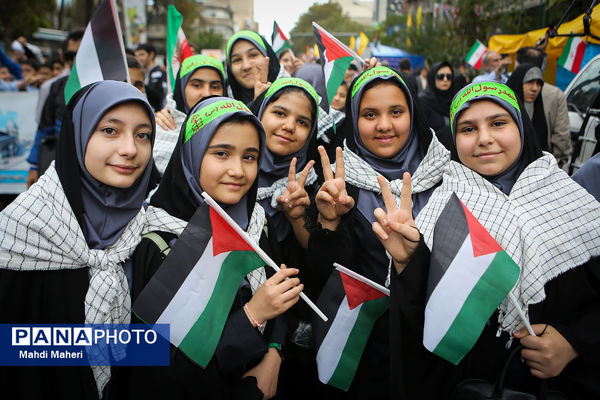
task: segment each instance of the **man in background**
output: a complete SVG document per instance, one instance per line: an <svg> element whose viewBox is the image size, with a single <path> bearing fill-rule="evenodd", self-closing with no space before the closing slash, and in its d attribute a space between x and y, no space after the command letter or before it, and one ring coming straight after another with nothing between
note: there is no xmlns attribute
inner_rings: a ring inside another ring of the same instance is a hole
<svg viewBox="0 0 600 400"><path fill-rule="evenodd" d="M135 56L145 70L145 76L146 94L149 102L155 111L161 110L166 103L167 84L166 79L166 73L159 65L155 64L154 59L156 55L156 50L154 46L150 44L140 44L135 51Z"/></svg>
<svg viewBox="0 0 600 400"><path fill-rule="evenodd" d="M485 81L495 81L505 83L508 79L504 72L507 66L511 63L511 59L507 57L503 58L498 52L492 51L488 51L483 56L482 61L482 65L485 71L485 72L477 76L473 79L473 83L477 83Z"/></svg>

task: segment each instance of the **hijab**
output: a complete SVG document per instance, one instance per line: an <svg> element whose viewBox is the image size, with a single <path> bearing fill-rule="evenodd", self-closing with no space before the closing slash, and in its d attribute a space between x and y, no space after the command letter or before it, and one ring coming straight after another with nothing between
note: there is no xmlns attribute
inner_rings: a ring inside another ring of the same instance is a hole
<svg viewBox="0 0 600 400"><path fill-rule="evenodd" d="M141 105L147 112L152 125L152 144L155 136L155 121L152 109L145 97L139 90L127 83L115 81L101 81L80 89L69 102L61 128L57 149L56 170L66 196L84 234L90 249L103 249L113 244L118 239L128 223L140 212L152 171L153 162L151 157L144 171L130 188L116 188L105 184L93 178L87 170L84 162L87 145L98 123L108 110L123 103L134 102Z"/></svg>
<svg viewBox="0 0 600 400"><path fill-rule="evenodd" d="M301 149L290 155L282 156L274 154L267 148L261 166L258 180L260 188L269 187L282 178L287 179L290 164L293 158L297 157L296 172L301 171L311 159L317 159L316 133L318 122L318 95L314 88L307 82L299 78L280 78L273 83L266 92L258 113L258 118L261 119L269 104L275 101L289 90L293 88L300 89L304 93L311 103L311 125L309 135ZM278 208L273 206L271 195L260 202L274 225L278 241L283 240L290 230L289 224Z"/></svg>
<svg viewBox="0 0 600 400"><path fill-rule="evenodd" d="M211 68L217 71L224 89L225 91L225 72L222 64L214 58L206 55L195 55L185 59L181 65L179 72L177 74L173 98L176 104L176 109L186 114L190 111L185 96L185 88L190 78L197 69L204 68Z"/></svg>
<svg viewBox="0 0 600 400"><path fill-rule="evenodd" d="M414 95L399 74L389 68L380 66L364 72L355 79L349 89L346 104L346 119L345 130L346 141L348 148L364 160L376 171L385 177L388 181L402 178L404 172L414 173L426 153L431 141L431 131L419 106L414 100ZM399 86L406 98L409 107L411 119L409 136L401 150L391 158L382 158L369 151L362 142L358 129L358 119L361 99L366 91L380 83L387 81ZM380 194L364 190L361 190L357 204L358 209L368 221L374 222L373 210L378 207L384 207L383 199ZM416 214L426 202L426 196L415 194L413 198L413 204Z"/></svg>
<svg viewBox="0 0 600 400"><path fill-rule="evenodd" d="M513 72L506 83L506 84L517 96L521 103L525 102L523 90L523 84L534 79L528 78L531 76L541 76L541 69L533 64L527 63L522 63ZM547 122L545 116L541 89L533 104L533 118L528 117L531 121L539 140L542 150L549 151L548 142L548 131Z"/></svg>
<svg viewBox="0 0 600 400"><path fill-rule="evenodd" d="M443 91L437 88L436 83L436 76L439 70L447 66L452 71L453 77L455 72L450 63L446 61L443 61L432 66L427 75L427 86L419 96L419 101L421 101L423 107L432 108L439 114L446 117L449 117L449 111L452 100L456 92L456 84L454 83L454 79L450 79L452 83L449 89Z"/></svg>
<svg viewBox="0 0 600 400"><path fill-rule="evenodd" d="M496 82L482 82L468 85L455 96L450 109L450 117L452 132L452 143L451 156L452 160L462 164L462 162L458 157L456 146L456 128L460 114L470 107L471 102L482 100L491 100L506 110L518 126L521 139L521 148L518 157L508 169L496 176L482 176L508 196L516 181L526 167L532 162L542 156L541 149L537 135L527 115L522 113L522 103L515 93L506 85Z"/></svg>
<svg viewBox="0 0 600 400"><path fill-rule="evenodd" d="M231 51L235 43L239 40L245 40L254 45L263 56L269 57L268 78L268 82L275 82L281 68L278 57L272 48L262 36L255 32L247 30L243 30L233 35L229 40L226 47L226 64L227 68L228 84L231 89L234 98L248 105L254 98L254 88L247 89L238 83L233 73L231 67Z"/></svg>
<svg viewBox="0 0 600 400"><path fill-rule="evenodd" d="M253 123L259 131L260 151L258 162L259 167L265 152L265 133L259 121L242 102L225 97L214 96L203 99L192 108L181 129L177 144L162 179L158 189L151 199L151 205L161 208L173 216L186 221L190 220L197 209L204 201L201 195L203 191L199 182L199 173L204 155L209 144L220 125L235 117L240 117ZM250 189L237 204L222 207L243 230L247 228L256 200L256 193L258 185L257 178Z"/></svg>

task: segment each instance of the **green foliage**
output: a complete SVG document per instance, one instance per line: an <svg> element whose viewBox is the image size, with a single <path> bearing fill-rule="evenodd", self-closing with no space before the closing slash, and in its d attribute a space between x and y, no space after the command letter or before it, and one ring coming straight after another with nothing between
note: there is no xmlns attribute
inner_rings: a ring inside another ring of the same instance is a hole
<svg viewBox="0 0 600 400"><path fill-rule="evenodd" d="M313 32L312 21L316 22L330 33L343 33L347 32L357 34L364 31L371 39L373 37L372 30L365 26L350 19L348 15L344 15L341 6L337 3L331 2L324 4L313 4L306 13L302 14L297 23L290 33L294 52L298 54L304 53L307 45L311 47L315 44ZM342 36L338 35L337 38L346 44L349 44L350 36Z"/></svg>
<svg viewBox="0 0 600 400"><path fill-rule="evenodd" d="M211 29L204 29L206 30L201 30L192 38L191 43L195 45L198 50L207 49L223 49L226 42L224 36L214 31Z"/></svg>
<svg viewBox="0 0 600 400"><path fill-rule="evenodd" d="M16 1L12 0L4 0L0 2L0 37L7 43L15 39L20 36L24 36L30 39L32 35L38 28L49 26L49 19L50 13L56 9L56 0L22 0Z"/></svg>
<svg viewBox="0 0 600 400"><path fill-rule="evenodd" d="M183 31L187 33L194 31L191 27L195 19L198 15L197 6L194 0L155 0L154 10L162 8L166 11L169 5L169 4L173 4L177 10L183 17L182 27Z"/></svg>

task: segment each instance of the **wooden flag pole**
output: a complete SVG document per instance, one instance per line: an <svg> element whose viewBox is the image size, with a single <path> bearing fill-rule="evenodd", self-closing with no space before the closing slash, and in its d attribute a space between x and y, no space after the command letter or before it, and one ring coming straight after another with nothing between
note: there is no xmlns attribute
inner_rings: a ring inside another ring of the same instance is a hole
<svg viewBox="0 0 600 400"><path fill-rule="evenodd" d="M277 271L280 271L280 267L276 265L272 259L251 239L249 237L246 232L242 230L239 226L205 191L201 195L208 204L218 212L221 217L225 219L234 230L248 243L259 256L264 261L272 268ZM323 321L327 321L328 319L322 311L301 291L300 296L313 310Z"/></svg>

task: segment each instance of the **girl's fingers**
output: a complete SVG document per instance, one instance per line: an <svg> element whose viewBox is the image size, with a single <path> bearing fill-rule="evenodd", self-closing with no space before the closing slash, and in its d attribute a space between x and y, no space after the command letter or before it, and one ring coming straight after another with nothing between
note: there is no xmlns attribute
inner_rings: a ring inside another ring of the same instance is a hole
<svg viewBox="0 0 600 400"><path fill-rule="evenodd" d="M302 171L297 182L300 187L304 187L309 174L311 169L315 163L314 160L310 160L306 165Z"/></svg>
<svg viewBox="0 0 600 400"><path fill-rule="evenodd" d="M295 157L293 157L289 167L288 174L288 185L291 183L295 183L296 181L296 168L297 158Z"/></svg>
<svg viewBox="0 0 600 400"><path fill-rule="evenodd" d="M270 61L269 57L265 57L264 59L264 63L260 78L262 83L267 83L268 81L268 77L269 61Z"/></svg>
<svg viewBox="0 0 600 400"><path fill-rule="evenodd" d="M343 151L341 147L337 147L336 150L336 169L335 178L341 178L342 181L344 181L345 175L344 164L343 155Z"/></svg>
<svg viewBox="0 0 600 400"><path fill-rule="evenodd" d="M397 209L394 197L385 178L378 174L377 178L381 191L385 206L389 214Z"/></svg>
<svg viewBox="0 0 600 400"><path fill-rule="evenodd" d="M329 158L325 149L323 146L318 146L318 150L321 160L322 167L323 171L323 175L325 180L330 180L334 179L333 173L330 162Z"/></svg>
<svg viewBox="0 0 600 400"><path fill-rule="evenodd" d="M335 203L334 199L328 192L324 191L319 191L316 196L316 201L327 203L333 205L335 205Z"/></svg>
<svg viewBox="0 0 600 400"><path fill-rule="evenodd" d="M412 194L411 177L410 173L406 172L403 175L403 179L400 208L404 210L408 211L409 215L412 215Z"/></svg>
<svg viewBox="0 0 600 400"><path fill-rule="evenodd" d="M380 223L381 222L374 222L372 225L372 229L373 231L379 239L379 240L384 241L388 239L389 237L385 230Z"/></svg>
<svg viewBox="0 0 600 400"><path fill-rule="evenodd" d="M397 233L401 235L407 240L413 242L418 242L420 238L420 234L417 228L413 226L396 222L397 221L388 221L388 228Z"/></svg>

